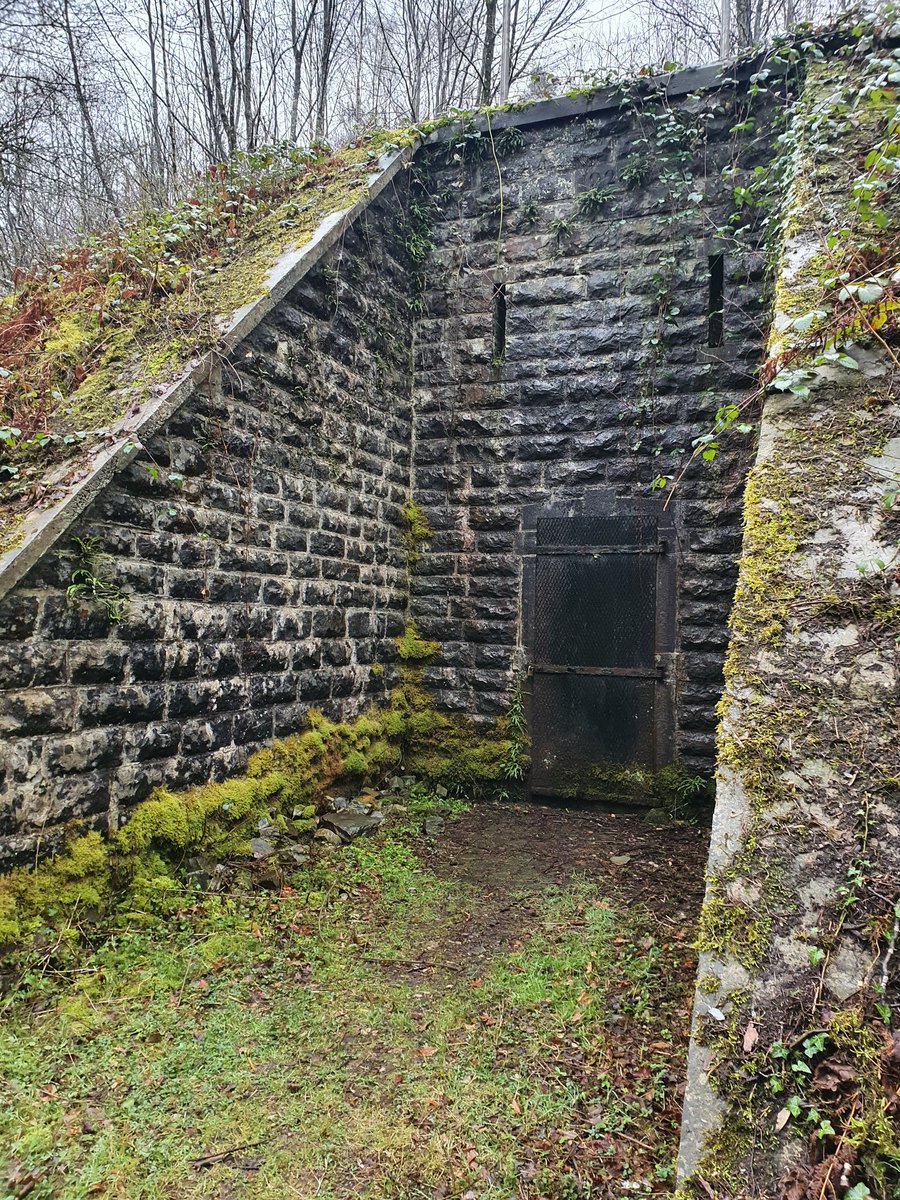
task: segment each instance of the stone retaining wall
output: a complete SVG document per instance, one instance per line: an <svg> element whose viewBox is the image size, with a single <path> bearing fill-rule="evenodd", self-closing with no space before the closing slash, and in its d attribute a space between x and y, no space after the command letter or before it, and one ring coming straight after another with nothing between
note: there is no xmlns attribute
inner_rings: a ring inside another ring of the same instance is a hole
<svg viewBox="0 0 900 1200"><path fill-rule="evenodd" d="M54 844L64 823L73 817L111 828L158 783L179 786L222 776L239 768L254 747L297 728L310 704L346 716L385 687L379 664L393 660L393 638L402 631L407 587L400 507L408 496L409 440L410 269L398 214L405 202L402 185L365 213L348 236L243 343L206 394L197 393L89 508L62 544L44 558L0 604L0 732L2 739L0 862L18 861ZM112 624L101 606L81 597L69 602L66 589L80 564L77 539L92 539L109 558L102 571L128 601L126 619Z"/></svg>
<svg viewBox="0 0 900 1200"><path fill-rule="evenodd" d="M308 276L243 340L215 382L176 411L137 462L119 472L69 533L0 603L2 778L0 789L0 862L22 860L54 845L71 817L114 828L156 784L183 785L234 771L255 746L297 727L310 704L347 716L389 684L410 592L400 507L411 494L424 509L435 534L412 571L412 610L425 636L441 642L440 659L427 673L439 704L486 720L507 707L513 668L522 663L522 515L526 506L582 501L594 488L645 499L655 474L675 475L721 405L742 398L753 379L768 319L752 207L739 243L719 235L735 214L734 189L771 156L773 123L783 101L776 87L755 99L710 71L693 94L691 71L648 89L545 104L499 117L496 137L488 117L444 129L413 161L413 200L405 217L408 178L400 175ZM689 466L675 506L679 542L678 749L687 766L708 770L740 528L740 499L752 444L732 435L712 462ZM67 593L86 546L108 554L101 572L128 601L127 619L111 624L100 604ZM723 255L723 338L711 322L711 258Z"/></svg>

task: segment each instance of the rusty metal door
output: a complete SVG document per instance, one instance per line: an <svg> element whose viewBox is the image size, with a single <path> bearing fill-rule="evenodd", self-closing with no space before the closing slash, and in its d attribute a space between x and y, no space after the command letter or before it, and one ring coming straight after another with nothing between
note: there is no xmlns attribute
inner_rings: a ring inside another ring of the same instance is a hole
<svg viewBox="0 0 900 1200"><path fill-rule="evenodd" d="M673 760L673 663L675 616L675 537L673 513L654 502L621 508L613 503L603 512L557 515L551 510L537 515L533 532L530 719L532 746L531 792L572 797L639 800L647 773Z"/></svg>

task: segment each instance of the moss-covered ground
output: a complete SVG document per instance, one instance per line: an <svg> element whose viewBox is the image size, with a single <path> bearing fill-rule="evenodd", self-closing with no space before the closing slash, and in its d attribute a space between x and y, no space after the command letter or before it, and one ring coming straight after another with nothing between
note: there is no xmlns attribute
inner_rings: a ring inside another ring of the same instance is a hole
<svg viewBox="0 0 900 1200"><path fill-rule="evenodd" d="M4 1000L0 1037L0 1195L22 1197L377 1197L556 1198L671 1193L694 959L688 945L702 881L704 838L695 830L651 831L636 817L577 813L504 803L464 809L420 786L398 805L375 837L321 853L276 890L261 890L253 868L236 872L226 893L202 892L169 918L120 917L89 932L78 951L50 970L39 953ZM423 818L438 809L449 823L436 841L423 834Z"/></svg>

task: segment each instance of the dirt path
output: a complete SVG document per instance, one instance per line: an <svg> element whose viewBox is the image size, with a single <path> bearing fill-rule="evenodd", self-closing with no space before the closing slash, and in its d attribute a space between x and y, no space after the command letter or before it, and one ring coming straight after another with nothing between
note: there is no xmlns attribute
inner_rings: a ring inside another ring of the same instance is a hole
<svg viewBox="0 0 900 1200"><path fill-rule="evenodd" d="M610 899L628 907L640 904L654 914L661 934L678 932L695 923L703 896L708 834L705 828L677 825L654 828L639 814L536 804L493 803L473 808L462 820L449 824L424 859L439 877L470 892L474 903L428 945L438 960L477 977L484 963L516 941L528 937L540 923L546 892L567 889L580 879L599 886Z"/></svg>

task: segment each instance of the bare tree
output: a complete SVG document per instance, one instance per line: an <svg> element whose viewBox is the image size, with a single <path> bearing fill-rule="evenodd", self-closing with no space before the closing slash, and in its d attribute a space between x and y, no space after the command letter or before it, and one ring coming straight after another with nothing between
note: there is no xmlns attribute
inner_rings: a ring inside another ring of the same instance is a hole
<svg viewBox="0 0 900 1200"><path fill-rule="evenodd" d="M444 111L494 103L500 94L499 45L502 0L137 0L9 0L0 0L0 268L6 277L49 245L118 219L136 205L164 203L179 195L208 163L280 140L344 139L367 129L419 120ZM614 67L626 70L651 61L704 61L715 57L720 46L721 0L627 0L630 7L588 0L505 0L503 11L508 18L508 77L512 95L541 94ZM739 47L763 39L795 17L813 17L820 0L734 0L728 37Z"/></svg>

